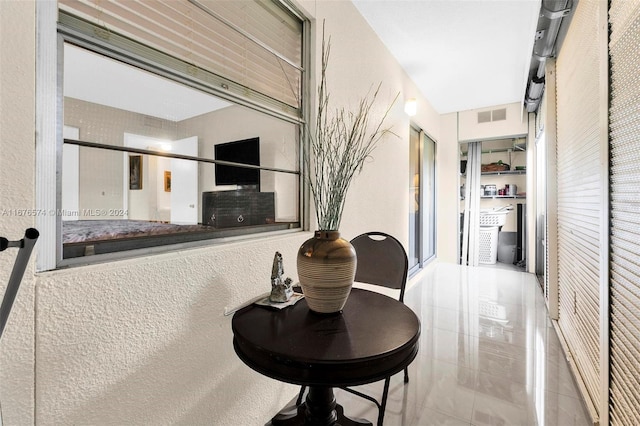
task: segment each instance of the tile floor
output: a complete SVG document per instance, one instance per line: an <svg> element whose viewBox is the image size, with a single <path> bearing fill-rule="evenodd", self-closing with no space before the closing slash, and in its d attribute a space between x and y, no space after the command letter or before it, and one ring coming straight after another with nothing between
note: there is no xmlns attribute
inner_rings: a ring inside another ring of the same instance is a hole
<svg viewBox="0 0 640 426"><path fill-rule="evenodd" d="M534 275L500 268L466 267L450 264L435 264L422 272L419 282L406 290L405 301L420 317L422 326L419 354L410 367L410 382L404 386L401 373L392 378L384 426L471 425L535 425L562 426L591 424L566 361L556 333L548 317L542 294ZM378 411L373 404L340 390L336 390L336 398L350 416L369 419L375 423ZM379 397L382 391L382 382L356 388Z"/></svg>

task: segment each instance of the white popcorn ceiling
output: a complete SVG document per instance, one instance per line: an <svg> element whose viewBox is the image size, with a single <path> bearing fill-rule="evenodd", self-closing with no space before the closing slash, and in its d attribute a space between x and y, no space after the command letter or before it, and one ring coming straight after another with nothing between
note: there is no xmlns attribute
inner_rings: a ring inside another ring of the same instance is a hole
<svg viewBox="0 0 640 426"><path fill-rule="evenodd" d="M441 114L524 101L526 87L540 5L538 0L355 0L354 4L435 109Z"/></svg>

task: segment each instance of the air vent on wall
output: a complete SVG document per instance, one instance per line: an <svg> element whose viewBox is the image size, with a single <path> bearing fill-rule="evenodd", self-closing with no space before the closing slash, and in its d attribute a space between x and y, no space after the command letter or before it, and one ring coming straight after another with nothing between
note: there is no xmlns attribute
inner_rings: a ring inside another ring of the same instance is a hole
<svg viewBox="0 0 640 426"><path fill-rule="evenodd" d="M487 111L478 112L477 117L477 123L484 123L496 121L506 120L506 108L499 109Z"/></svg>
<svg viewBox="0 0 640 426"><path fill-rule="evenodd" d="M152 127L160 129L164 128L163 127L163 120L160 119L155 117L148 116L144 116L144 126L148 127Z"/></svg>
<svg viewBox="0 0 640 426"><path fill-rule="evenodd" d="M491 111L481 111L483 112L478 112L478 117L477 121L478 123L482 123L491 122Z"/></svg>

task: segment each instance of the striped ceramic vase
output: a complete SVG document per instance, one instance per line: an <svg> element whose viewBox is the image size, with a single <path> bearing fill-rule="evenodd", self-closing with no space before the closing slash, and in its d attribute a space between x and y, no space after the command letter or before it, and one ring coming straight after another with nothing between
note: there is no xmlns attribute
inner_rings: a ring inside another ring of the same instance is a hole
<svg viewBox="0 0 640 426"><path fill-rule="evenodd" d="M340 238L340 231L316 231L314 237L304 242L298 251L297 262L297 268L299 280L308 305L311 310L318 313L336 313L341 312L345 305L351 290L355 275L357 261L355 249L347 240Z"/></svg>

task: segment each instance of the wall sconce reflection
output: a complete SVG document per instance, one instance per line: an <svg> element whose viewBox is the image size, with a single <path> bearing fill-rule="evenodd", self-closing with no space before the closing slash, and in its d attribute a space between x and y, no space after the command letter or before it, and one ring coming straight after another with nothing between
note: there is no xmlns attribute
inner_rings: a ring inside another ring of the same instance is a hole
<svg viewBox="0 0 640 426"><path fill-rule="evenodd" d="M411 117L416 115L417 111L417 101L414 97L410 99L406 100L404 109L406 114L410 116Z"/></svg>

